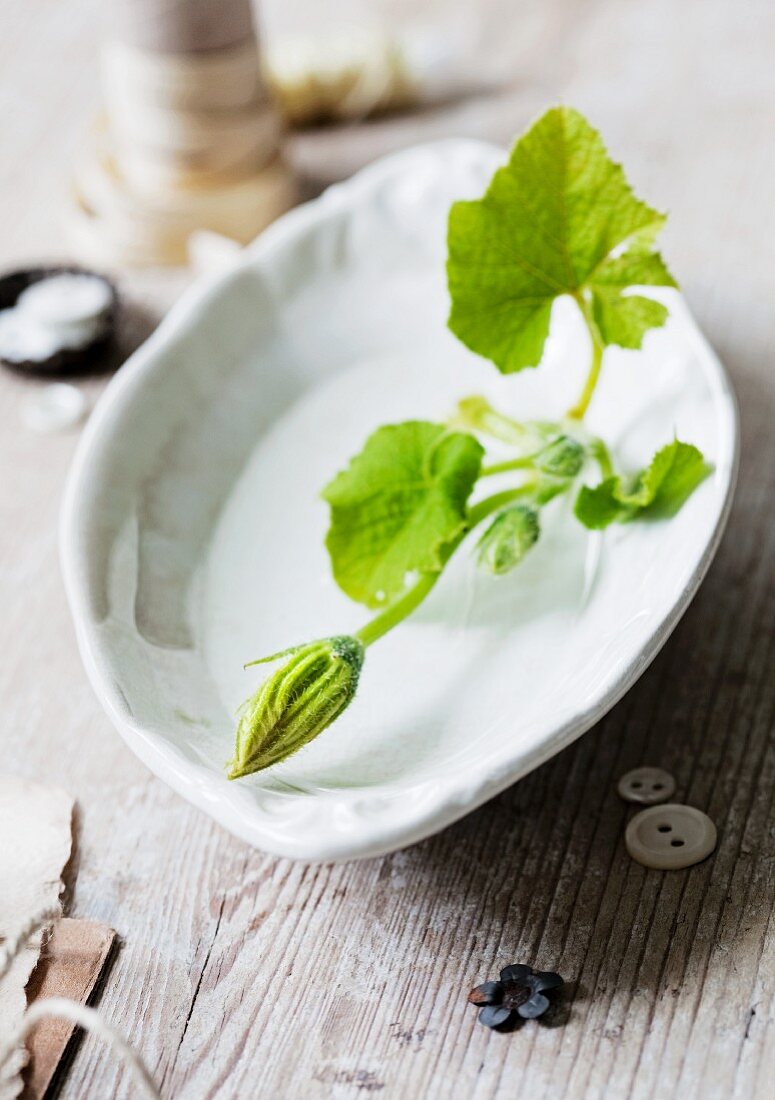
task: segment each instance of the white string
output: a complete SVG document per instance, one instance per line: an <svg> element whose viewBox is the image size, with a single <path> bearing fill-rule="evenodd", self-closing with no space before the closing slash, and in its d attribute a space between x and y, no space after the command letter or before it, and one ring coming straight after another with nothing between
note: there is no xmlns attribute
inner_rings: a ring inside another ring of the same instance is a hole
<svg viewBox="0 0 775 1100"><path fill-rule="evenodd" d="M65 1018L106 1042L109 1046L129 1068L143 1094L151 1100L160 1100L160 1095L144 1062L118 1031L110 1025L93 1009L65 998L53 997L37 1001L27 1009L16 1032L8 1042L0 1048L0 1084L9 1076L8 1064L11 1057L25 1041L36 1024L46 1017ZM18 933L4 944L0 958L0 982L7 975L14 960L25 947L30 937L59 915L59 907L45 909L27 922Z"/></svg>
<svg viewBox="0 0 775 1100"><path fill-rule="evenodd" d="M160 1100L160 1095L148 1070L141 1058L117 1030L110 1025L93 1009L64 998L52 997L35 1002L26 1012L14 1038L11 1049L22 1044L39 1021L47 1017L65 1018L105 1041L108 1045L130 1069L143 1094L153 1100Z"/></svg>
<svg viewBox="0 0 775 1100"><path fill-rule="evenodd" d="M60 915L60 907L56 905L43 910L28 920L14 936L6 938L3 946L0 950L0 982L4 979L16 958L26 945L28 940L45 926Z"/></svg>

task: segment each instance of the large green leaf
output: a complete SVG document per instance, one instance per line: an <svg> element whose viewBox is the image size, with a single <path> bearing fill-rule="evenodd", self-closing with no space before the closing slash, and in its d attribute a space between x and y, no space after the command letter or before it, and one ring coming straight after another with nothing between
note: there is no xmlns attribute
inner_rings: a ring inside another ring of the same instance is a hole
<svg viewBox="0 0 775 1100"><path fill-rule="evenodd" d="M363 449L328 485L322 495L331 507L331 521L326 540L336 581L347 595L372 608L383 606L402 593L411 574L439 572L466 525L466 504L480 470L483 448L471 435L428 422L412 421L381 427L370 436Z"/></svg>
<svg viewBox="0 0 775 1100"><path fill-rule="evenodd" d="M492 360L504 374L540 363L555 299L562 294L572 294L586 308L604 343L638 348L647 329L663 324L668 314L663 304L625 291L634 286L676 286L660 256L653 249L653 242L666 217L635 197L620 166L610 159L599 133L576 110L560 107L547 111L513 147L508 164L496 172L482 200L454 203L449 216L447 273L451 300L449 327L470 349Z"/></svg>

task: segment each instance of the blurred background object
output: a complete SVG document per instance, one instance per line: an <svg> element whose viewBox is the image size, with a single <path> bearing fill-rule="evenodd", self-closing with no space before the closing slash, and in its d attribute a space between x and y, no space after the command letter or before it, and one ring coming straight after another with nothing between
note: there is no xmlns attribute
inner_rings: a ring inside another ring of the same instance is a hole
<svg viewBox="0 0 775 1100"><path fill-rule="evenodd" d="M386 112L433 105L491 89L500 82L494 71L473 62L485 22L486 6L441 0L422 5L388 4L367 0L338 4L336 12L302 3L277 4L267 4L268 19L273 30L268 38L264 60L268 80L287 122L295 127L324 122L361 120Z"/></svg>
<svg viewBox="0 0 775 1100"><path fill-rule="evenodd" d="M101 53L104 114L98 118L89 149L77 170L67 238L82 260L98 264L182 264L188 259L188 238L198 230L213 231L244 244L295 201L298 192L280 149L284 124L296 127L355 122L382 114L451 101L498 87L497 68L471 63L480 41L485 7L438 1L415 11L411 6L351 0L331 7L298 3L269 5L269 21L274 27L262 56L249 0L113 0Z"/></svg>
<svg viewBox="0 0 775 1100"><path fill-rule="evenodd" d="M30 267L0 276L0 363L23 374L58 375L72 373L83 373L96 364L114 336L118 303L117 291L109 280L76 266Z"/></svg>
<svg viewBox="0 0 775 1100"><path fill-rule="evenodd" d="M292 175L280 156L281 122L263 78L250 0L115 0L110 9L112 19L103 51L102 82L107 114L97 127L92 147L76 173L74 203L69 222L69 237L81 258L96 264L133 263L181 264L187 260L189 235L200 229L212 230L245 244L296 200Z"/></svg>

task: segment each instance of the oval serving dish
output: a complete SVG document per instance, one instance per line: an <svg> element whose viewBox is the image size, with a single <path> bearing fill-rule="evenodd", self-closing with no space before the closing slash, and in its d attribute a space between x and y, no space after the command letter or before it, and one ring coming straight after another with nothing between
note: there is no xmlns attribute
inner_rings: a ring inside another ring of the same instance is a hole
<svg viewBox="0 0 775 1100"><path fill-rule="evenodd" d="M378 424L408 418L443 419L461 396L479 392L519 418L558 416L583 380L588 352L572 303L558 302L544 365L507 378L459 345L446 329L445 225L452 200L480 195L504 152L472 141L450 141L412 149L383 160L278 221L246 252L238 268L189 292L111 383L86 428L69 481L62 522L62 564L83 660L98 697L127 744L163 780L238 836L269 852L311 861L377 855L417 841L467 813L561 750L601 718L646 668L687 607L713 557L729 511L737 466L738 432L735 400L724 370L674 290L657 294L672 310L667 326L649 333L639 354L611 348L587 422L613 444L620 465L636 469L675 434L701 447L715 469L673 520L615 527L601 536L581 529L565 499L548 506L543 539L519 569L504 577L485 576L470 566L470 546L463 543L431 597L407 622L368 652L357 700L324 735L282 765L233 783L222 772L232 750L235 709L268 672L243 663L294 643L356 629L369 613L347 601L332 580L323 542L328 517L318 492Z"/></svg>

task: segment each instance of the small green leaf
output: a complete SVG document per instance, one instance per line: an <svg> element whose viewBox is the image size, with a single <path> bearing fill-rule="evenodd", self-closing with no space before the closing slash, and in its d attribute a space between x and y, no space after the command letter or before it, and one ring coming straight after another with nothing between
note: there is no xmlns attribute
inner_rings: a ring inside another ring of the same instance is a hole
<svg viewBox="0 0 775 1100"><path fill-rule="evenodd" d="M598 269L591 284L593 318L604 345L614 344L629 349L641 348L643 336L648 329L663 326L669 313L663 304L636 294L622 294L629 288L635 286L676 286L659 253L643 251L637 244L618 258L606 260Z"/></svg>
<svg viewBox="0 0 775 1100"><path fill-rule="evenodd" d="M483 448L473 436L425 421L411 421L379 428L368 439L362 451L328 485L322 495L331 507L331 521L326 541L336 581L349 597L370 607L382 607L404 592L411 574L440 572L458 539L466 529L466 505L480 470Z"/></svg>
<svg viewBox="0 0 775 1100"><path fill-rule="evenodd" d="M676 286L653 243L666 217L635 197L620 166L611 159L598 132L575 110L563 106L547 111L514 145L508 164L496 172L482 200L454 203L449 216L447 273L451 302L449 327L469 349L492 360L503 374L538 365L542 357L555 298L566 293L587 304L602 343L638 349L647 330L663 324L668 314L665 306L639 295L623 294L631 286Z"/></svg>
<svg viewBox="0 0 775 1100"><path fill-rule="evenodd" d="M611 476L594 488L583 486L577 497L574 510L578 519L589 529L602 529L614 522L625 522L634 518L662 518L674 515L711 470L700 451L693 445L675 440L657 452L649 466L633 477Z"/></svg>

